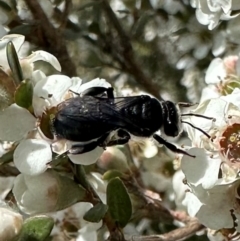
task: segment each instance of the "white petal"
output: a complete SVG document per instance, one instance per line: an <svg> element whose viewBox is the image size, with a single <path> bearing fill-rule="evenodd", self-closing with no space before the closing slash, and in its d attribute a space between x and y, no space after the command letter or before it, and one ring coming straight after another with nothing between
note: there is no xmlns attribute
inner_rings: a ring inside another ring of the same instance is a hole
<svg viewBox="0 0 240 241"><path fill-rule="evenodd" d="M0 224L0 240L4 240L6 241L13 240L17 240L16 237L19 233L22 227L23 223L23 216L18 213L14 211L9 208L5 207L0 207L0 217L1 215Z"/></svg>
<svg viewBox="0 0 240 241"><path fill-rule="evenodd" d="M186 191L188 188L188 186L183 183L183 181L185 177L184 173L180 170L178 170L178 171L174 173L172 180L172 185L174 192L175 195L174 200L177 206L180 207L181 207L183 201L186 195Z"/></svg>
<svg viewBox="0 0 240 241"><path fill-rule="evenodd" d="M13 193L21 210L26 213L40 213L53 211L55 209L58 199L59 189L59 185L54 175L50 172L46 172L37 176L30 176L22 174L18 175L15 180L13 189Z"/></svg>
<svg viewBox="0 0 240 241"><path fill-rule="evenodd" d="M215 58L210 64L206 72L205 81L208 84L219 84L222 79L223 81L226 76L227 75L223 60L219 58Z"/></svg>
<svg viewBox="0 0 240 241"><path fill-rule="evenodd" d="M88 232L79 234L76 240L77 241L87 241L92 240L90 241L95 241L99 240L97 238L97 232L95 231L91 231L93 232Z"/></svg>
<svg viewBox="0 0 240 241"><path fill-rule="evenodd" d="M110 88L111 86L111 84L109 83L104 79L97 78L81 85L79 89L79 93L80 93L86 90L87 89L94 87L99 87Z"/></svg>
<svg viewBox="0 0 240 241"><path fill-rule="evenodd" d="M210 10L210 11L214 12L219 11L221 11L222 8L225 13L226 13L230 11L231 7L231 1L227 0L207 0L208 6Z"/></svg>
<svg viewBox="0 0 240 241"><path fill-rule="evenodd" d="M217 186L210 190L209 197L207 202L206 205L202 206L196 216L199 220L199 221L205 225L209 228L217 230L223 228L232 228L233 226L233 221L230 210L233 209L232 202L231 204L229 193L227 192L228 186L224 187L225 186Z"/></svg>
<svg viewBox="0 0 240 241"><path fill-rule="evenodd" d="M0 177L0 200L5 200L6 197L11 190L13 185L13 182L15 178L13 177Z"/></svg>
<svg viewBox="0 0 240 241"><path fill-rule="evenodd" d="M92 164L96 162L103 152L104 151L103 148L99 147L97 147L93 150L82 154L76 155L75 155L70 154L68 155L71 161L76 164L87 165L88 165Z"/></svg>
<svg viewBox="0 0 240 241"><path fill-rule="evenodd" d="M225 115L229 105L230 104L223 100L218 98L219 99L215 99L207 100L202 103L198 106L196 110L192 111L195 113L202 114L206 116L213 117L217 120L214 123L214 125L219 126L224 126L226 123L225 119ZM206 131L208 131L212 126L211 121L202 119L200 123L199 118L193 117L194 118L190 118L192 123L196 124L197 126Z"/></svg>
<svg viewBox="0 0 240 241"><path fill-rule="evenodd" d="M80 93L81 88L80 90L82 83L82 79L78 77L74 77L70 78L72 79L72 86L70 88L73 92Z"/></svg>
<svg viewBox="0 0 240 241"><path fill-rule="evenodd" d="M23 58L27 60L31 63L33 63L40 60L50 63L56 70L61 71L61 67L59 62L56 57L49 53L45 51L43 51L39 50L41 51L36 51L32 53L32 54L25 58Z"/></svg>
<svg viewBox="0 0 240 241"><path fill-rule="evenodd" d="M215 86L211 85L208 86L202 89L201 97L200 102L200 103L213 98L217 98L221 96L220 95Z"/></svg>
<svg viewBox="0 0 240 241"><path fill-rule="evenodd" d="M22 45L24 41L25 37L22 35L15 34L11 34L3 37L0 41L0 65L4 68L9 68L6 54L6 46L10 40L13 44L15 48L16 52L18 52Z"/></svg>
<svg viewBox="0 0 240 241"><path fill-rule="evenodd" d="M221 96L221 100L222 99L233 104L238 107L240 107L240 90L239 88L235 88L231 94L226 96Z"/></svg>
<svg viewBox="0 0 240 241"><path fill-rule="evenodd" d="M216 230L218 230L224 228L233 228L233 220L230 211L229 207L226 207L224 202L221 200L216 199L212 204L213 205L203 205L200 209L196 216L202 224L209 228ZM225 194L222 194L222 196L226 196L226 192ZM212 197L213 201L214 197Z"/></svg>
<svg viewBox="0 0 240 241"><path fill-rule="evenodd" d="M41 80L42 79L46 78L45 72L44 74L41 70L36 70L32 72L32 79L31 77L32 81L34 87L35 86L37 82Z"/></svg>
<svg viewBox="0 0 240 241"><path fill-rule="evenodd" d="M235 217L236 215L237 220L236 221L237 225L236 230L238 232L240 232L240 214L239 216L238 212L234 212Z"/></svg>
<svg viewBox="0 0 240 241"><path fill-rule="evenodd" d="M44 111L49 107L51 107L51 103L46 99L41 98L37 97L39 96L33 95L32 104L34 111L35 116L40 117L41 117Z"/></svg>
<svg viewBox="0 0 240 241"><path fill-rule="evenodd" d="M192 217L194 217L197 213L202 205L203 205L199 200L193 193L189 192L188 193L187 191L186 196L182 203L186 206L188 210L188 214Z"/></svg>
<svg viewBox="0 0 240 241"><path fill-rule="evenodd" d="M55 106L60 103L63 99L64 96L72 84L72 83L71 79L67 76L61 75L52 75L41 80L35 85L34 90L34 95L40 99L45 99L47 100L46 104L51 102L51 106ZM33 104L34 109L35 109L37 104L37 100L36 98ZM45 105L41 107L44 109Z"/></svg>
<svg viewBox="0 0 240 241"><path fill-rule="evenodd" d="M181 164L182 171L183 171L186 177L187 181L196 186L200 184L202 184L203 188L208 189L212 187L216 182L218 178L219 169L221 164L221 159L219 158L211 158L207 155L206 154L204 149L197 148L193 148L189 150L188 149L188 153L197 157L193 158L186 155L183 156Z"/></svg>
<svg viewBox="0 0 240 241"><path fill-rule="evenodd" d="M210 21L209 19L209 15L204 13L203 13L201 9L196 9L196 13L195 11L196 17L197 19L200 24L204 25L208 25Z"/></svg>
<svg viewBox="0 0 240 241"><path fill-rule="evenodd" d="M20 172L30 175L37 175L47 170L47 163L49 163L52 159L52 154L50 146L45 140L37 139L28 139L26 140L22 140L18 146L17 147L14 153L14 163Z"/></svg>
<svg viewBox="0 0 240 241"><path fill-rule="evenodd" d="M35 124L36 120L34 116L30 114L30 112L24 108L20 107L16 104L12 104L11 106L0 112L0 140L11 141L18 141L25 137L27 133L35 128Z"/></svg>
<svg viewBox="0 0 240 241"><path fill-rule="evenodd" d="M190 3L191 7L195 8L199 8L200 6L199 5L199 1L197 0L190 0Z"/></svg>

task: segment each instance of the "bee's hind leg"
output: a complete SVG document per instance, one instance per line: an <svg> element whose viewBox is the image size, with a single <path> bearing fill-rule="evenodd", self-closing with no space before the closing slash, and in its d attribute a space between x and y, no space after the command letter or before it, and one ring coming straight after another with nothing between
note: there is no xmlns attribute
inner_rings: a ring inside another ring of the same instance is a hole
<svg viewBox="0 0 240 241"><path fill-rule="evenodd" d="M96 140L89 143L80 143L74 144L68 152L68 154L72 154L74 155L81 154L92 151L93 150L98 146L105 148L105 144L104 146L103 144L107 138L109 134L110 133L107 133L105 134Z"/></svg>

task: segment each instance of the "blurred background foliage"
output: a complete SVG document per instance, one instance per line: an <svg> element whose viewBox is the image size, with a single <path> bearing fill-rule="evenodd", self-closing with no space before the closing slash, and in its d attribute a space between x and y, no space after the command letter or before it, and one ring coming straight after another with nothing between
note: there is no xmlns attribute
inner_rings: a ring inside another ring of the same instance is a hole
<svg viewBox="0 0 240 241"><path fill-rule="evenodd" d="M219 27L211 31L197 21L195 14L195 9L191 7L189 0L114 0L108 1L113 11L108 9L109 5L99 0L68 0L64 1L58 0L52 1L48 7L44 1L36 1L43 5L43 12L33 8L31 0L0 1L0 6L8 16L7 26L10 33L24 34L31 45L31 50L43 49L55 55L61 63L63 69L62 73L72 76L79 75L85 82L99 76L113 83L117 90L128 86L137 91L143 90L157 97L169 98L175 101L198 101L204 82L204 72L214 57L232 53L238 53L239 49L238 44L239 40L236 28L240 18L221 23ZM41 18L45 14L45 19Z"/></svg>

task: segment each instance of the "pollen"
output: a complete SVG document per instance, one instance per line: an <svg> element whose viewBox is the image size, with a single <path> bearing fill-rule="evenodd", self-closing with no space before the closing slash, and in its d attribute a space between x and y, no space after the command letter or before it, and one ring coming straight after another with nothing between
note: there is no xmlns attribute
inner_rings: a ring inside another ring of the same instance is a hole
<svg viewBox="0 0 240 241"><path fill-rule="evenodd" d="M235 123L230 126L228 126L224 132L223 132L219 142L220 146L220 149L223 155L232 163L240 162L240 125L239 123Z"/></svg>

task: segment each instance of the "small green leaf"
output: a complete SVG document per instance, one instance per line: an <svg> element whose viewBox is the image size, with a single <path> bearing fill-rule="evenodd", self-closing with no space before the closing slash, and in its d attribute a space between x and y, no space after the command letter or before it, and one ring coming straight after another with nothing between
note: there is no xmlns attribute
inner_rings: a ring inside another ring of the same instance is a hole
<svg viewBox="0 0 240 241"><path fill-rule="evenodd" d="M126 188L123 183L119 178L113 178L109 183L107 187L107 204L109 208L109 212L112 218L120 227L125 227L131 217L132 213L132 206L130 198Z"/></svg>
<svg viewBox="0 0 240 241"><path fill-rule="evenodd" d="M16 86L17 85L23 80L23 76L21 67L19 61L17 53L14 46L12 42L10 41L7 45L7 57L8 63L12 72L13 78L15 82Z"/></svg>
<svg viewBox="0 0 240 241"><path fill-rule="evenodd" d="M16 104L24 108L28 109L32 106L33 88L31 81L27 80L25 80L21 82L21 83L18 87L15 93L15 100Z"/></svg>
<svg viewBox="0 0 240 241"><path fill-rule="evenodd" d="M92 222L100 222L100 221L105 215L108 209L108 206L102 203L99 203L93 207L87 212L85 214L83 218L87 221Z"/></svg>
<svg viewBox="0 0 240 241"><path fill-rule="evenodd" d="M18 239L18 241L44 241L50 234L54 225L54 220L51 218L47 216L34 216L36 217L32 217L25 220L20 236Z"/></svg>
<svg viewBox="0 0 240 241"><path fill-rule="evenodd" d="M114 178L124 176L122 175L124 174L119 171L115 169L111 170L109 170L104 173L102 177L103 180L109 180Z"/></svg>

